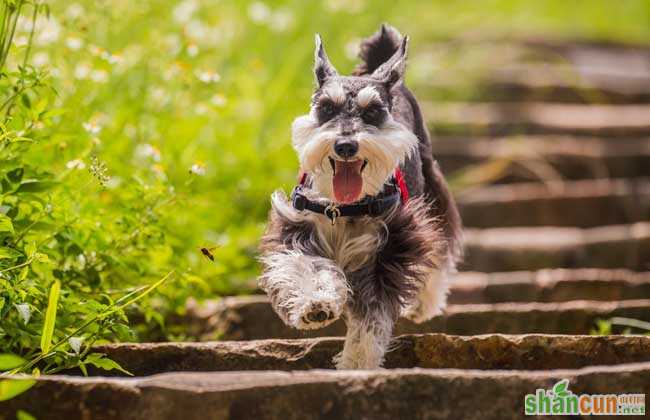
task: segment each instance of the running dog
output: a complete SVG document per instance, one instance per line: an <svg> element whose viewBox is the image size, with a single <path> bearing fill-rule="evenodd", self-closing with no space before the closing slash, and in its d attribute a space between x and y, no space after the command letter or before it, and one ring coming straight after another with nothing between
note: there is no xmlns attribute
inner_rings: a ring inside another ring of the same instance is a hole
<svg viewBox="0 0 650 420"><path fill-rule="evenodd" d="M417 101L403 83L409 39L388 25L382 25L381 29L362 42L360 52L362 62L349 77L340 75L329 60L319 36L316 40L314 72L316 83L309 114L297 118L292 125L292 142L300 163L299 182L289 198L279 190L273 194L268 227L261 244L261 260L264 270L258 284L268 295L275 311L287 325L300 329L317 329L343 318L348 328L344 348L333 361L338 369L375 369L381 366L390 342L394 324L400 315L420 323L439 313L445 307L448 290L448 275L453 272L462 255L461 221L455 202L433 155L430 139Z"/></svg>

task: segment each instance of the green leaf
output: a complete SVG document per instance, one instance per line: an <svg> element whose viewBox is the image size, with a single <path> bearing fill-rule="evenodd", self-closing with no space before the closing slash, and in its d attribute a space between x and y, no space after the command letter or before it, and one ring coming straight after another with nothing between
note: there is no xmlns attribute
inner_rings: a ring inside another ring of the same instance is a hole
<svg viewBox="0 0 650 420"><path fill-rule="evenodd" d="M13 234L14 230L13 225L11 219L7 216L3 214L0 214L0 232L9 232Z"/></svg>
<svg viewBox="0 0 650 420"><path fill-rule="evenodd" d="M13 369L22 365L27 362L22 357L9 353L0 354L0 371L4 371Z"/></svg>
<svg viewBox="0 0 650 420"><path fill-rule="evenodd" d="M568 386L568 379L563 379L555 384L553 387L553 391L554 395L561 397L566 396L569 394L567 390Z"/></svg>
<svg viewBox="0 0 650 420"><path fill-rule="evenodd" d="M0 401L5 401L10 399L30 389L37 381L33 379L6 379L1 381L0 382Z"/></svg>
<svg viewBox="0 0 650 420"><path fill-rule="evenodd" d="M13 259L21 256L22 254L15 250L7 247L0 247L0 259Z"/></svg>
<svg viewBox="0 0 650 420"><path fill-rule="evenodd" d="M48 190L59 184L53 181L45 181L29 180L21 183L16 192L22 192L20 193L29 192L40 192Z"/></svg>
<svg viewBox="0 0 650 420"><path fill-rule="evenodd" d="M57 279L53 284L50 290L48 305L46 312L41 341L41 349L43 354L46 354L49 350L51 345L54 329L56 317L57 307L60 291L60 283Z"/></svg>
<svg viewBox="0 0 650 420"><path fill-rule="evenodd" d="M115 369L124 373L130 376L134 375L121 367L118 363L111 359L107 358L104 354L98 353L90 353L83 362L86 364L91 364L98 368L108 371Z"/></svg>
<svg viewBox="0 0 650 420"><path fill-rule="evenodd" d="M29 413L23 410L18 410L16 414L16 419L19 420L36 420L36 418Z"/></svg>

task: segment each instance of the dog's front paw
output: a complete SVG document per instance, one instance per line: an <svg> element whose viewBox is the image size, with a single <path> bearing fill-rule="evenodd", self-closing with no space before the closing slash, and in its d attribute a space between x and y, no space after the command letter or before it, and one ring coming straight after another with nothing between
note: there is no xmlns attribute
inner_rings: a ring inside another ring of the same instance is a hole
<svg viewBox="0 0 650 420"><path fill-rule="evenodd" d="M291 324L296 328L301 329L318 329L326 326L337 320L341 314L342 308L333 302L314 300L310 300L295 308L290 315Z"/></svg>

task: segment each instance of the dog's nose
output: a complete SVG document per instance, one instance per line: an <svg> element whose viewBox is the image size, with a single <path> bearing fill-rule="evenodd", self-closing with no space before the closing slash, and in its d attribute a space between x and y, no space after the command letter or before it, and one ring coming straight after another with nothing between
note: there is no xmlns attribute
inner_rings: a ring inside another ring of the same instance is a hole
<svg viewBox="0 0 650 420"><path fill-rule="evenodd" d="M335 153L339 156L343 158L349 158L354 156L358 151L359 147L357 141L345 139L335 141L334 149Z"/></svg>

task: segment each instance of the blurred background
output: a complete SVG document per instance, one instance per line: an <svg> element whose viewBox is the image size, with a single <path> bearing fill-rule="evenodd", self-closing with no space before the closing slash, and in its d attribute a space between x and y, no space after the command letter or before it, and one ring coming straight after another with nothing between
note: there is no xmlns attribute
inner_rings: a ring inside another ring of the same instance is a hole
<svg viewBox="0 0 650 420"><path fill-rule="evenodd" d="M601 266L639 270L648 269L644 219L648 221L648 177L650 173L650 2L645 0L521 1L517 0L380 2L363 0L286 1L170 0L144 1L50 1L38 18L31 36L31 8L17 23L8 69L18 69L26 48L33 71L42 72L43 89L26 94L21 106L44 117L26 130L34 143L20 155L26 169L21 181L42 177L53 184L42 184L42 203L11 217L26 247L30 237L50 262L36 261L25 278L31 283L5 296L17 326L24 322L26 309L38 324L52 277L62 281L69 308L80 302L79 314L113 304L116 297L176 269L176 278L139 303L142 336L170 313L183 314L187 297L200 299L252 292L255 288L257 244L265 225L270 193L279 187L289 192L297 177L297 160L290 145L290 123L307 110L313 86L313 34L320 32L333 62L342 74L355 67L358 43L386 21L411 37L407 82L421 102L435 139L434 150L460 202L468 231L468 258L464 270L482 272ZM625 226L603 233L611 241L625 241L623 251L586 251L594 240L582 230L604 226ZM117 323L100 338L131 340L135 333ZM60 335L75 324L76 311L70 308L56 326ZM27 345L39 334L26 331L11 346ZM183 338L183 331L165 330L168 338ZM549 245L540 251L525 248L532 243ZM24 261L24 255L12 254L17 265ZM525 230L547 226L566 230ZM643 238L630 245L626 239Z"/></svg>

